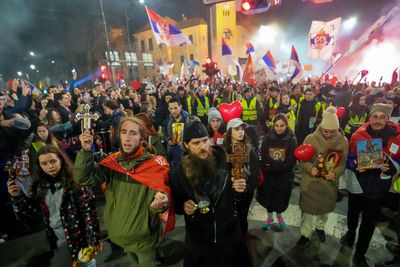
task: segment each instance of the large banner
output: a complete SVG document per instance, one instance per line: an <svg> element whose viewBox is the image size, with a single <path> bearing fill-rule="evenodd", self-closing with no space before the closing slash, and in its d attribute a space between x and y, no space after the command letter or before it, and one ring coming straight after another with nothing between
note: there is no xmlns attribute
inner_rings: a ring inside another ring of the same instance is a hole
<svg viewBox="0 0 400 267"><path fill-rule="evenodd" d="M312 22L309 34L308 41L309 46L307 55L311 58L325 60L330 60L336 44L340 26L341 20L340 17L330 21L326 22L320 21L314 21Z"/></svg>

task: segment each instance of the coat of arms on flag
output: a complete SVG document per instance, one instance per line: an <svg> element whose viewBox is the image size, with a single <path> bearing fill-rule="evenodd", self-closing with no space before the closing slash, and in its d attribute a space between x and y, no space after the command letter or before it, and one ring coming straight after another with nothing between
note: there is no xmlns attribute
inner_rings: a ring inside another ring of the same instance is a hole
<svg viewBox="0 0 400 267"><path fill-rule="evenodd" d="M314 21L312 22L309 34L309 43L308 56L311 58L326 60L329 60L332 56L336 42L341 22L341 18L338 18L331 21L326 22L320 21Z"/></svg>
<svg viewBox="0 0 400 267"><path fill-rule="evenodd" d="M153 10L147 7L146 8L147 13L150 23L150 25L153 31L155 39L158 45L163 44L167 46L178 46L185 43L187 44L191 44L191 41L182 33L180 29L170 23L165 19L158 14Z"/></svg>

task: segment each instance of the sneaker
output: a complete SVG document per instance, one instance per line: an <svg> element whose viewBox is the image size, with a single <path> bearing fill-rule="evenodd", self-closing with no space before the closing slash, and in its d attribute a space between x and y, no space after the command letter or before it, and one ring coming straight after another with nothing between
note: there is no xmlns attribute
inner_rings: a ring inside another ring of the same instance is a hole
<svg viewBox="0 0 400 267"><path fill-rule="evenodd" d="M271 228L273 221L269 216L266 221L262 226L262 229L266 231Z"/></svg>
<svg viewBox="0 0 400 267"><path fill-rule="evenodd" d="M281 214L277 216L278 221L279 225L279 229L283 231L286 227L286 224L282 215Z"/></svg>
<svg viewBox="0 0 400 267"><path fill-rule="evenodd" d="M309 238L303 237L305 236L301 236L301 237L297 243L296 246L302 249L304 249L308 247L310 243Z"/></svg>
<svg viewBox="0 0 400 267"><path fill-rule="evenodd" d="M353 264L354 267L369 267L368 262L367 264L366 257L363 255L362 255L355 253L352 260Z"/></svg>
<svg viewBox="0 0 400 267"><path fill-rule="evenodd" d="M320 241L320 242L324 243L326 240L326 236L324 230L315 229L315 231Z"/></svg>
<svg viewBox="0 0 400 267"><path fill-rule="evenodd" d="M340 242L343 245L347 246L352 247L355 241L355 233L348 231L347 231L345 235L341 237Z"/></svg>

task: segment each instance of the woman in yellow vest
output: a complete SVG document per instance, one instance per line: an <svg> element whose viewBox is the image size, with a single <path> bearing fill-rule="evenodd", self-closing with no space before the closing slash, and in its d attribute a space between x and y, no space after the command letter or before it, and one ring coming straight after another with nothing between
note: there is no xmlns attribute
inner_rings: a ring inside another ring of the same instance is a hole
<svg viewBox="0 0 400 267"><path fill-rule="evenodd" d="M345 136L350 140L351 135L362 125L368 120L369 110L366 103L366 96L358 92L353 98L351 103L345 114L342 119L342 126L344 125Z"/></svg>
<svg viewBox="0 0 400 267"><path fill-rule="evenodd" d="M287 119L289 128L294 132L295 128L296 118L295 114L296 106L292 104L289 94L285 93L281 95L281 102L277 110L278 113L284 113Z"/></svg>

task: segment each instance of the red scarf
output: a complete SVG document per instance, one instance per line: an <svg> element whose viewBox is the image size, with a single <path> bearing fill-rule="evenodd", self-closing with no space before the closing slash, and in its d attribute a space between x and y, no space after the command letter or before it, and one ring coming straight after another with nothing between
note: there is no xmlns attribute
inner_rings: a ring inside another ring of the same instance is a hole
<svg viewBox="0 0 400 267"><path fill-rule="evenodd" d="M166 222L163 234L174 229L175 223L175 213L170 189L167 183L169 179L168 175L169 165L165 158L161 156L154 156L145 161L135 168L129 171L120 165L116 160L120 156L121 152L117 152L103 159L99 164L121 173L130 175L129 176L134 180L139 182L145 186L164 193L167 194L169 201L169 208L159 215L161 221ZM141 156L143 149L141 145L137 152L128 158L132 159Z"/></svg>

